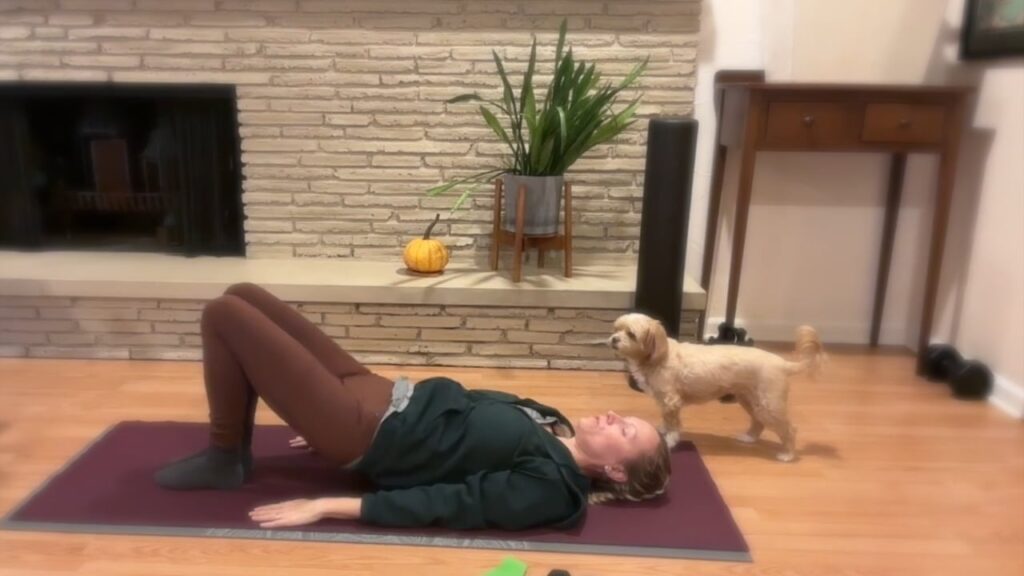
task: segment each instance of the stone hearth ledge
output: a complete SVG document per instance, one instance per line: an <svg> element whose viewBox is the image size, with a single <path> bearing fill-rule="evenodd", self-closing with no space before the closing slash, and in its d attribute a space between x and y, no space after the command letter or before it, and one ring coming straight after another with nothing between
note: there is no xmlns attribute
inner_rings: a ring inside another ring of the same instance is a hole
<svg viewBox="0 0 1024 576"><path fill-rule="evenodd" d="M507 267L495 272L473 262L453 262L441 276L426 277L409 275L399 261L303 259L250 259L239 257L188 257L163 254L63 251L0 251L0 296L26 296L183 299L211 299L232 283L249 281L262 285L286 301L337 303L582 308L625 310L632 308L636 274L635 258L604 256L579 259L572 278L564 278L556 261L542 271L526 265L521 283L512 283ZM707 295L689 276L684 280L683 311L704 310Z"/></svg>

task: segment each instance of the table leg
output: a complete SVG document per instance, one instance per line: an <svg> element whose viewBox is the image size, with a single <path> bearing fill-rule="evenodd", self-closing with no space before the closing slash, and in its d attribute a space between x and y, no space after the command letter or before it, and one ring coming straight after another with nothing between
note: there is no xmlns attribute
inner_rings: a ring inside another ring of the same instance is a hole
<svg viewBox="0 0 1024 576"><path fill-rule="evenodd" d="M747 223L751 198L759 132L761 127L762 111L762 101L756 94L752 94L748 108L742 152L739 187L734 228L732 253L729 271L729 278L726 311L726 324L734 325L742 269Z"/></svg>
<svg viewBox="0 0 1024 576"><path fill-rule="evenodd" d="M524 238L525 210L527 189L525 185L520 185L518 191L516 221L516 226L514 239L515 245L514 256L515 260L513 270L513 281L518 283L521 279L522 273Z"/></svg>
<svg viewBox="0 0 1024 576"><path fill-rule="evenodd" d="M499 265L501 238L501 230L500 226L501 214L502 192L503 183L501 178L495 180L494 204L493 209L493 228L491 252L491 266L492 270L497 270Z"/></svg>
<svg viewBox="0 0 1024 576"><path fill-rule="evenodd" d="M573 251L572 247L573 229L572 192L572 183L565 183L564 186L564 241L564 276L568 278L573 276Z"/></svg>
<svg viewBox="0 0 1024 576"><path fill-rule="evenodd" d="M950 117L950 130L940 156L938 187L932 229L932 238L925 287L925 293L921 324L919 329L917 373L923 375L927 356L927 348L930 340L938 289L953 188L955 184L956 166L963 122L963 99L953 107Z"/></svg>
<svg viewBox="0 0 1024 576"><path fill-rule="evenodd" d="M884 308L894 240L900 204L906 161L906 154L901 152L893 155L890 170L880 255L870 336L870 346L876 347L879 341L881 324Z"/></svg>
<svg viewBox="0 0 1024 576"><path fill-rule="evenodd" d="M708 211L705 236L704 251L701 279L701 286L706 293L710 292L711 278L718 232L721 198L728 147L720 144L716 144ZM703 341L707 304L698 324L698 341Z"/></svg>

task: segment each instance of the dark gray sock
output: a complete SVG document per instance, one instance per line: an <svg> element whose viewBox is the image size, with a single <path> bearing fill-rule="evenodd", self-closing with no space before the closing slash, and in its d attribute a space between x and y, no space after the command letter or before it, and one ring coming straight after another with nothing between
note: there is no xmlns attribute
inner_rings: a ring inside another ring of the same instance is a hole
<svg viewBox="0 0 1024 576"><path fill-rule="evenodd" d="M170 464L156 473L155 480L163 488L177 490L216 489L223 490L236 489L242 486L246 475L245 467L251 468L251 455L240 449L228 450L213 446L194 455Z"/></svg>

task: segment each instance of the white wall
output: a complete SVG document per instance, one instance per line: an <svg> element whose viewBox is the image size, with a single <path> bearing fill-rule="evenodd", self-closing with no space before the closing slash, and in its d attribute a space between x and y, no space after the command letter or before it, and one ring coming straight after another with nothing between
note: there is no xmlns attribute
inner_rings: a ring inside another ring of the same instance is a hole
<svg viewBox="0 0 1024 576"><path fill-rule="evenodd" d="M948 43L939 62L929 70L930 76L973 85L977 90L971 131L965 136L962 175L957 189L961 202L951 221L951 232L960 246L947 261L951 272L946 279L946 304L939 316L934 339L954 343L965 356L978 358L990 366L996 374L996 389L991 399L1006 410L1024 419L1024 57L998 61L957 63L953 49ZM950 0L945 18L947 27L958 30L962 19L963 0Z"/></svg>
<svg viewBox="0 0 1024 576"><path fill-rule="evenodd" d="M814 324L830 342L866 342L869 332L882 224L888 158L883 155L762 153L758 159L738 312L739 321L759 339L789 339L796 324ZM943 7L933 0L894 2L885 0L845 3L790 0L759 3L760 46L747 60L760 61L771 81L919 82L930 56L931 45ZM920 226L930 218L930 194L935 182L936 159L928 156L910 158L881 335L882 343L903 345L914 341L920 316L915 280L923 274L921 253L928 248ZM724 314L737 166L735 154L728 167L723 208L725 220L721 231L709 308L713 324ZM718 22L750 19L750 15L723 4L715 12ZM701 130L712 131L711 108L698 102L698 117L709 116ZM908 27L904 14L916 14L923 24ZM711 90L698 70L698 91Z"/></svg>
<svg viewBox="0 0 1024 576"><path fill-rule="evenodd" d="M736 10L736 3L725 0L705 0L702 6L695 99L695 115L698 121L698 150L695 168L686 260L686 274L699 281L701 273L715 130L715 117L712 88L715 73L721 69L762 69L764 65L762 57L762 39L761 0L745 3L747 10Z"/></svg>
<svg viewBox="0 0 1024 576"><path fill-rule="evenodd" d="M978 86L977 105L969 115L970 128L965 136L933 338L954 343L968 356L979 358L992 366L1002 383L1000 401L1024 408L1024 296L1024 59L964 64L956 57L963 0L864 0L854 3L791 0L745 3L746 11L725 0L707 0L701 46L705 56L698 71L697 112L702 134L690 237L689 274L699 277L715 116L709 94L715 69L763 66L770 80L821 82L960 83ZM882 155L761 153L758 160L737 319L758 339L787 339L799 323L813 323L830 342L867 342L882 223L888 160ZM917 337L937 166L935 157L914 155L908 164L882 332L882 343L913 346ZM724 313L727 263L738 165L731 161L727 171L722 225L709 304L711 330Z"/></svg>
<svg viewBox="0 0 1024 576"><path fill-rule="evenodd" d="M965 355L983 359L996 373L999 385L995 400L1024 418L1024 62L1014 64L986 69L979 87L975 127L983 133L982 139L992 139L987 158L979 158L976 168L980 174L976 218L961 282L962 308L949 311L944 319L950 326L949 332L940 332L935 335L954 342Z"/></svg>

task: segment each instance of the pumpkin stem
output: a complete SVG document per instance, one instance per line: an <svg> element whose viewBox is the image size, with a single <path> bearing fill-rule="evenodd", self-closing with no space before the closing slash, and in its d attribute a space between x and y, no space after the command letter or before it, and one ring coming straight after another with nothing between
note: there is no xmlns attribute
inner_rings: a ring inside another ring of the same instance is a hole
<svg viewBox="0 0 1024 576"><path fill-rule="evenodd" d="M429 239L431 233L433 229L439 221L440 215L438 212L435 217L434 221L428 226L424 235L423 238L425 240Z"/></svg>

